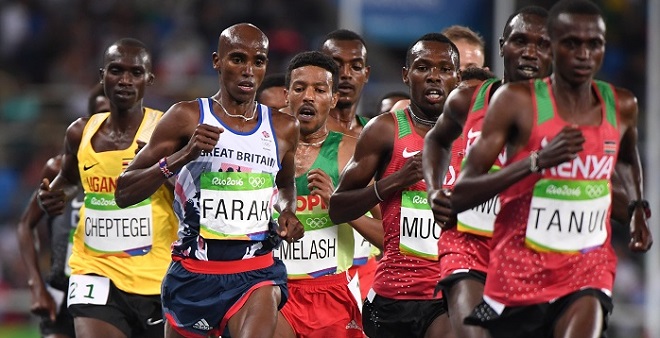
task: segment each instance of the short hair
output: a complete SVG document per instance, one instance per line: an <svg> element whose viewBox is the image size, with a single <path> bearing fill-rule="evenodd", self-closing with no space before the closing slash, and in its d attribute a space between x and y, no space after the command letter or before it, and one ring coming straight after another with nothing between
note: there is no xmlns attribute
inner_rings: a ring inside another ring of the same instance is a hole
<svg viewBox="0 0 660 338"><path fill-rule="evenodd" d="M461 71L461 81L473 80L474 79L483 81L487 80L491 78L495 78L497 76L492 72L484 68L478 67L469 67Z"/></svg>
<svg viewBox="0 0 660 338"><path fill-rule="evenodd" d="M339 81L339 67L332 58L318 51L307 51L298 54L293 57L289 63L287 70L285 81L286 88L289 88L291 81L291 75L292 71L298 68L306 66L314 66L322 68L330 72L333 80L332 89L333 93L337 92Z"/></svg>
<svg viewBox="0 0 660 338"><path fill-rule="evenodd" d="M602 13L599 7L592 2L587 0L561 0L554 5L553 5L549 11L546 27L549 35L551 35L560 15L565 13L570 14L596 15L602 17Z"/></svg>
<svg viewBox="0 0 660 338"><path fill-rule="evenodd" d="M521 15L534 15L546 19L548 18L548 11L542 7L536 6L526 6L512 13L507 20L503 29L502 38L506 40L512 32L511 23L516 16Z"/></svg>
<svg viewBox="0 0 660 338"><path fill-rule="evenodd" d="M327 34L321 44L320 48L322 48L326 41L331 40L346 41L359 40L366 50L367 49L367 45L365 41L362 36L355 32L350 30L344 29L337 29Z"/></svg>
<svg viewBox="0 0 660 338"><path fill-rule="evenodd" d="M482 36L468 27L459 25L453 25L444 29L441 34L445 35L448 39L454 42L461 40L464 40L471 44L480 46L481 50L484 51L485 47L485 42Z"/></svg>
<svg viewBox="0 0 660 338"><path fill-rule="evenodd" d="M286 87L286 81L285 77L286 77L284 73L276 73L274 74L270 74L264 77L263 81L256 91L256 95L257 101L260 101L259 98L262 92L267 89L274 87Z"/></svg>
<svg viewBox="0 0 660 338"><path fill-rule="evenodd" d="M122 46L136 48L140 50L143 55L147 57L147 68L150 72L152 68L152 56L149 50L145 44L141 41L137 39L128 37L129 38L122 38L116 41L107 47L103 55L103 64L105 65L108 60L108 52L112 46Z"/></svg>
<svg viewBox="0 0 660 338"><path fill-rule="evenodd" d="M454 43L450 39L444 35L440 33L428 33L420 37L415 42L410 45L406 53L405 65L407 69L409 67L412 61L412 57L411 52L414 46L418 43L424 41L434 41L449 44L451 48L454 52L456 56L456 61L457 61L456 65L458 70L460 63L460 55L458 49Z"/></svg>

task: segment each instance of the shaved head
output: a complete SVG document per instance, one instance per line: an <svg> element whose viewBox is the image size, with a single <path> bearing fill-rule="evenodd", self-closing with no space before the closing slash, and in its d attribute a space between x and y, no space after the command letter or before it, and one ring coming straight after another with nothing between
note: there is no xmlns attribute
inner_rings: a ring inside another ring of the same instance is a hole
<svg viewBox="0 0 660 338"><path fill-rule="evenodd" d="M252 24L246 23L239 23L226 28L220 35L218 42L218 49L217 47L218 54L222 55L227 50L229 46L243 45L259 49L265 49L266 53L267 53L269 45L269 41L266 35L257 27Z"/></svg>

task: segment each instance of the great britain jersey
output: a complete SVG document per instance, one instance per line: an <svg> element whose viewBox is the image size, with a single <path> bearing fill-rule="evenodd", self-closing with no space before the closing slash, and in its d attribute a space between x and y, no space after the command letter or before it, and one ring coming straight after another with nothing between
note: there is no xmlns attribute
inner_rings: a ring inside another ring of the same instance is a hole
<svg viewBox="0 0 660 338"><path fill-rule="evenodd" d="M378 264L373 285L374 291L381 296L394 299L422 300L434 298L433 291L439 279L440 266L437 260L437 242L440 235L440 227L436 225L426 197L426 183L421 180L406 189L393 194L380 203L383 216L384 240L384 254ZM424 138L415 131L408 109L391 112L395 125L395 133L391 159L383 172L382 179L400 170L411 157L421 152L424 144Z"/></svg>
<svg viewBox="0 0 660 338"><path fill-rule="evenodd" d="M475 270L485 273L488 267L488 262L490 239L496 214L499 210L499 198L495 197L481 205L458 214L457 219L457 226L443 231L438 244L438 250L442 269L441 278L444 278L456 272L463 272L467 270ZM460 138L454 141L452 148L452 156L450 168L455 171L454 175L458 175L471 146L475 143L481 133L481 129L491 96L501 82L496 78L491 78L477 85L472 96L470 107L465 126ZM448 171L445 188L453 188L455 181L449 181L452 173ZM499 156L495 167L501 166L501 156Z"/></svg>
<svg viewBox="0 0 660 338"><path fill-rule="evenodd" d="M208 152L204 152L196 159L186 164L176 176L174 210L179 220L179 238L173 245L173 255L200 260L218 261L241 260L270 253L279 240L275 231L276 225L272 218L273 207L277 194L275 179L280 167L276 134L272 124L271 109L259 103L257 110L257 124L250 130L245 132L237 131L223 123L213 112L212 101L207 98L199 98L200 123L220 127L224 129L214 149Z"/></svg>
<svg viewBox="0 0 660 338"><path fill-rule="evenodd" d="M508 306L521 306L547 302L586 288L600 289L610 296L613 285L616 265L616 256L610 243L610 179L614 169L620 141L618 126L618 104L614 88L610 84L594 80L592 88L602 107L602 122L597 126L579 126L585 138L583 149L575 159L551 168L544 169L541 174L532 174L500 193L502 207L496 219L488 276L485 287L485 297ZM530 152L542 148L568 124L557 114L555 101L549 78L530 81L531 90L534 94L533 128L527 145L506 163L512 163L527 158Z"/></svg>

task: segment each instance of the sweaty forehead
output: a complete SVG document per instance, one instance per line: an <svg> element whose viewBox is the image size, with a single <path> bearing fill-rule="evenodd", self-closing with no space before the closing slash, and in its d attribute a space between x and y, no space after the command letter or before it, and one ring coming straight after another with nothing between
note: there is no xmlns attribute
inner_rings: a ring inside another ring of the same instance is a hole
<svg viewBox="0 0 660 338"><path fill-rule="evenodd" d="M260 31L253 29L248 29L251 27L246 27L242 29L234 29L222 33L219 43L220 50L243 49L253 49L262 52L267 53L269 43L267 37Z"/></svg>
<svg viewBox="0 0 660 338"><path fill-rule="evenodd" d="M511 30L510 34L519 33L537 33L544 34L546 31L545 23L545 19L537 15L520 14L513 18L510 24Z"/></svg>
<svg viewBox="0 0 660 338"><path fill-rule="evenodd" d="M412 57L413 62L416 60L421 58L426 59L438 58L446 61L453 62L457 55L448 43L441 42L437 41L419 41L412 47L410 52Z"/></svg>
<svg viewBox="0 0 660 338"><path fill-rule="evenodd" d="M149 64L150 60L148 54L144 50L144 49L132 46L116 45L112 45L106 50L105 57L105 63L107 63L120 60L125 61L129 61L136 64L141 63Z"/></svg>
<svg viewBox="0 0 660 338"><path fill-rule="evenodd" d="M351 59L366 59L366 49L363 45L359 40L336 40L332 39L326 41L323 46L323 49L334 56L344 55Z"/></svg>
<svg viewBox="0 0 660 338"><path fill-rule="evenodd" d="M566 13L562 13L557 16L556 24L554 28L555 33L574 35L580 35L584 34L589 35L604 35L606 29L604 20L598 15L578 14Z"/></svg>

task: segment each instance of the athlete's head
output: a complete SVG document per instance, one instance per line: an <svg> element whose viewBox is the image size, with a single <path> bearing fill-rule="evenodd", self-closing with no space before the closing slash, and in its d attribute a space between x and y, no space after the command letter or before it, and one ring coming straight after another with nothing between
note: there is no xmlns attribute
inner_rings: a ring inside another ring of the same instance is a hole
<svg viewBox="0 0 660 338"><path fill-rule="evenodd" d="M462 71L470 67L476 67L480 68L484 66L485 60L485 43L483 37L478 33L465 26L454 25L444 29L441 33L444 35L456 45L459 51L461 64L460 65L460 70Z"/></svg>
<svg viewBox="0 0 660 338"><path fill-rule="evenodd" d="M500 54L504 61L504 78L506 82L523 80L548 76L551 71L551 61L550 40L545 26L548 14L545 9L535 6L527 6L517 11L509 17L499 40Z"/></svg>
<svg viewBox="0 0 660 338"><path fill-rule="evenodd" d="M151 56L147 48L141 41L131 38L123 38L110 45L106 50L103 57L104 65L100 70L101 81L106 95L110 101L112 106L114 106L120 110L124 110L142 102L146 86L153 84L155 77L152 72L152 61Z"/></svg>

